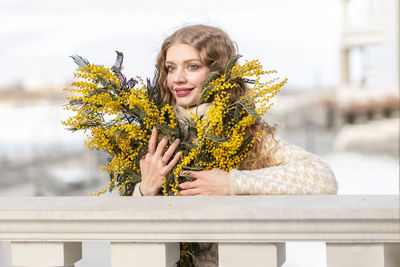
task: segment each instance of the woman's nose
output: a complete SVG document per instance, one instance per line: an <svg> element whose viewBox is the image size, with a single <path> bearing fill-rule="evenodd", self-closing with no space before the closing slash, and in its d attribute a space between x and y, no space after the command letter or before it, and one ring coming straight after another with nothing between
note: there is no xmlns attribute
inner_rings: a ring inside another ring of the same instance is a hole
<svg viewBox="0 0 400 267"><path fill-rule="evenodd" d="M179 84L180 83L185 83L186 81L186 74L184 69L179 68L177 69L176 69L174 77L174 82Z"/></svg>

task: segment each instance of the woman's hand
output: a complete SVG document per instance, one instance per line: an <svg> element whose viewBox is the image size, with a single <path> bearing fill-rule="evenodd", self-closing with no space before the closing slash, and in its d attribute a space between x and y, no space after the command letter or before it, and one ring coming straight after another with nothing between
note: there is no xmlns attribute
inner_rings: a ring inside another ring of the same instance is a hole
<svg viewBox="0 0 400 267"><path fill-rule="evenodd" d="M171 171L178 162L180 157L180 153L179 151L169 163L169 161L179 144L179 139L175 140L170 146L164 154L164 149L168 142L168 137L166 136L157 144L157 131L155 127L152 132L151 137L149 141L148 153L140 161L141 176L140 191L142 195L146 196L157 195L161 187L163 182L163 178Z"/></svg>
<svg viewBox="0 0 400 267"><path fill-rule="evenodd" d="M229 179L228 172L222 170L214 167L214 169L206 171L182 171L183 174L197 179L191 182L185 182L179 185L181 188L180 195L184 196L203 195L230 195L230 183Z"/></svg>

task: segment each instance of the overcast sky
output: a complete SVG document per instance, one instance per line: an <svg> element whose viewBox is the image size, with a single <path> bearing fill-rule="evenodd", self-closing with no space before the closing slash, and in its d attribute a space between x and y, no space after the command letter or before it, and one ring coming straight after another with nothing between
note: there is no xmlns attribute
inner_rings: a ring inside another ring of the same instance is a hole
<svg viewBox="0 0 400 267"><path fill-rule="evenodd" d="M196 1L189 0L183 1L172 0L164 1L128 1L116 0L112 1L44 0L0 0L0 88L17 82L41 80L53 84L71 79L75 67L69 56L75 54L88 58L91 63L102 64L111 67L115 58L115 50L122 51L125 55L125 75L152 76L156 56L163 39L181 26L188 24L203 23L220 27L225 30L238 45L240 54L246 59L260 59L266 69L277 69L282 77L289 77L289 86L296 87L334 86L338 80L338 74L341 13L341 1L337 0L280 0L214 1L210 0Z"/></svg>

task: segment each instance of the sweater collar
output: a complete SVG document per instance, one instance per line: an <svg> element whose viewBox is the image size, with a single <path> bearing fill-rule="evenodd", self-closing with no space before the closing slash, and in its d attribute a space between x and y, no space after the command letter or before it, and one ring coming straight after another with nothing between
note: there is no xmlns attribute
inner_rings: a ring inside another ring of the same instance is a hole
<svg viewBox="0 0 400 267"><path fill-rule="evenodd" d="M199 117L203 115L206 115L208 111L212 104L213 103L204 103L197 106L191 107L184 107L177 105L174 106L174 111L177 117L180 121L187 119L191 119L192 117L192 113L197 115Z"/></svg>

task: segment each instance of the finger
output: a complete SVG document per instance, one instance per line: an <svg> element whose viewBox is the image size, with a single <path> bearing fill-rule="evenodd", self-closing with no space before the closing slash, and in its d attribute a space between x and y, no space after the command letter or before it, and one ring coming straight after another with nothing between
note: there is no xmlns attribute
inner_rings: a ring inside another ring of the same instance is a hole
<svg viewBox="0 0 400 267"><path fill-rule="evenodd" d="M189 189L180 191L180 195L183 196L192 196L201 194L201 192L199 188L195 188L193 189Z"/></svg>
<svg viewBox="0 0 400 267"><path fill-rule="evenodd" d="M157 129L155 128L153 128L149 142L148 152L152 154L155 152L156 145L157 141Z"/></svg>
<svg viewBox="0 0 400 267"><path fill-rule="evenodd" d="M163 153L164 149L168 142L168 137L166 136L164 136L157 146L157 148L154 154L157 158L161 158ZM164 163L166 163L165 161Z"/></svg>
<svg viewBox="0 0 400 267"><path fill-rule="evenodd" d="M163 162L168 162L171 157L175 151L178 146L180 142L179 138L178 140L177 138L170 146L165 153L162 158Z"/></svg>
<svg viewBox="0 0 400 267"><path fill-rule="evenodd" d="M168 164L166 167L167 167L168 171L168 172L173 169L178 162L180 158L181 154L181 152L178 152L174 157Z"/></svg>
<svg viewBox="0 0 400 267"><path fill-rule="evenodd" d="M185 182L180 184L179 187L184 190L189 189L197 188L198 187L196 183L195 182L195 181L191 182Z"/></svg>

